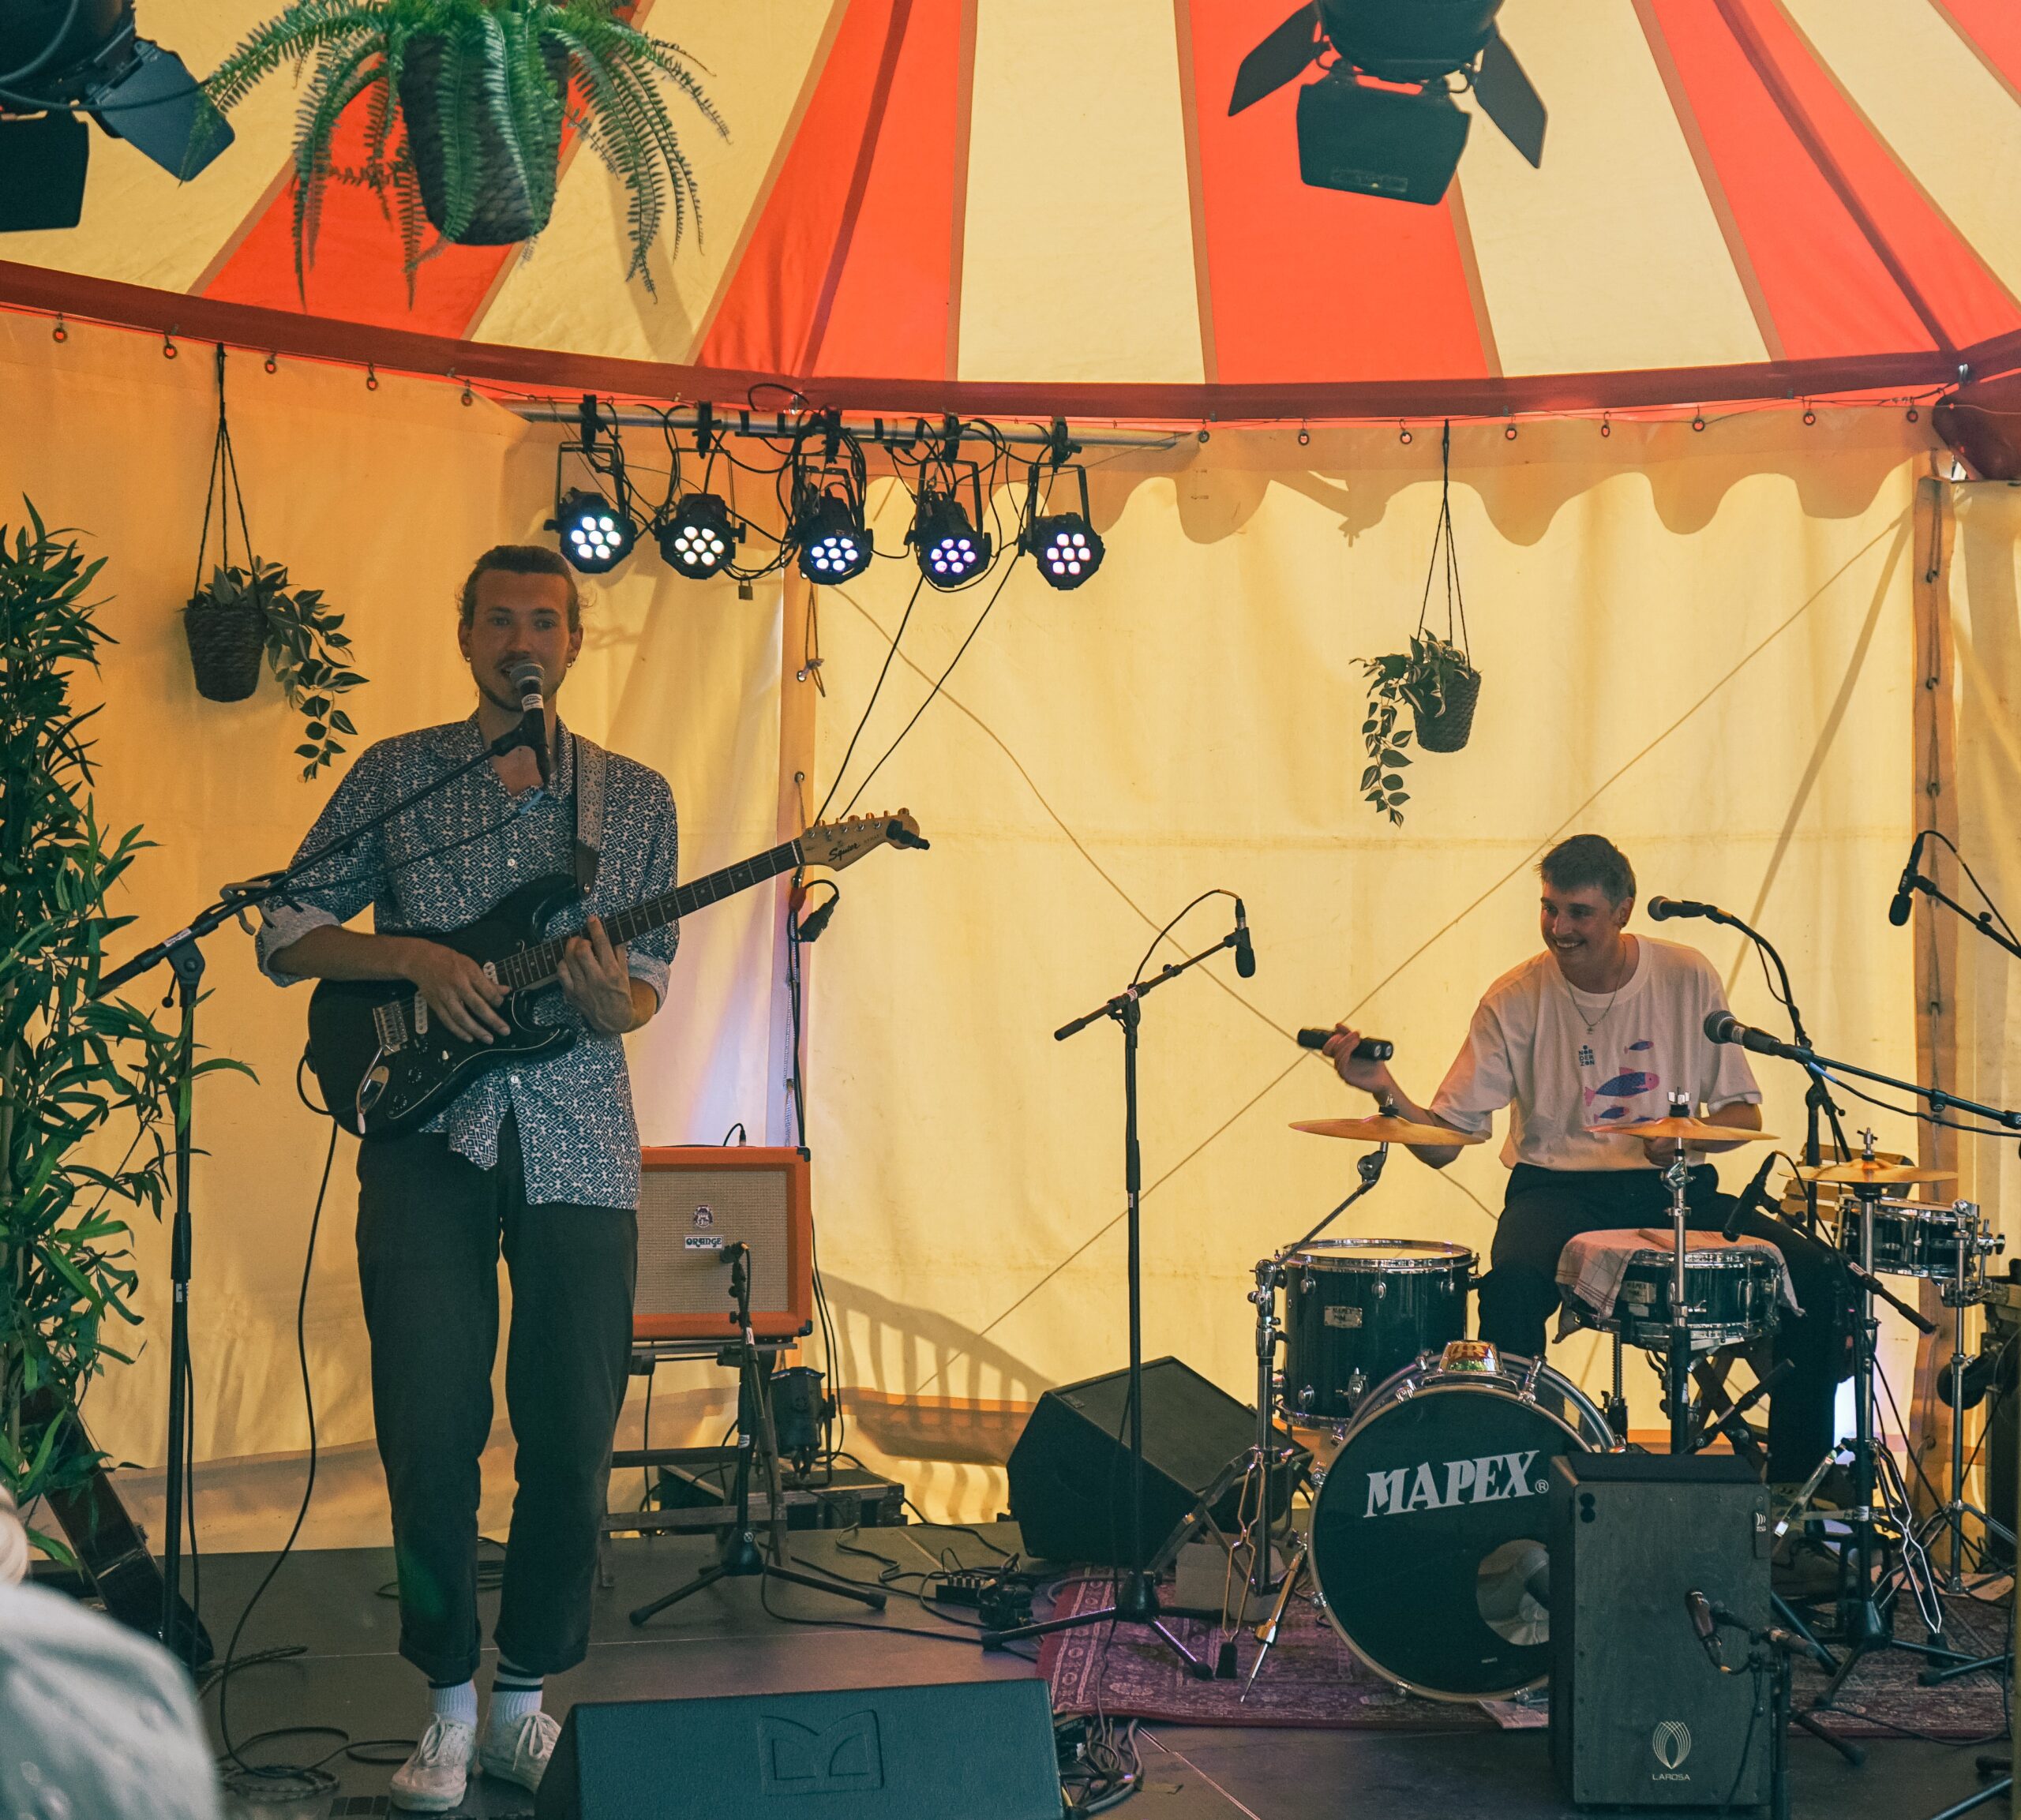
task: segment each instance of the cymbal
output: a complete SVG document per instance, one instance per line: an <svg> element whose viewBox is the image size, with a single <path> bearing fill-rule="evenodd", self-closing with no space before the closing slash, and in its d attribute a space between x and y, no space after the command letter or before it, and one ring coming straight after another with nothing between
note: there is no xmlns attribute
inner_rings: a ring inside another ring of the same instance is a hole
<svg viewBox="0 0 2021 1820"><path fill-rule="evenodd" d="M1817 1167L1798 1166L1795 1173L1799 1180L1828 1184L1861 1185L1942 1182L1956 1180L1955 1171L1925 1169L1912 1165L1856 1161Z"/></svg>
<svg viewBox="0 0 2021 1820"><path fill-rule="evenodd" d="M1307 1133L1370 1143L1415 1145L1465 1146L1486 1142L1486 1136L1472 1136L1442 1126L1424 1125L1391 1115L1378 1115L1358 1118L1331 1118L1294 1122L1290 1128Z"/></svg>
<svg viewBox="0 0 2021 1820"><path fill-rule="evenodd" d="M1679 1140L1687 1146L1697 1144L1772 1140L1772 1134L1757 1130L1725 1125L1686 1117L1670 1117L1588 1128L1594 1136L1623 1136L1647 1139Z"/></svg>

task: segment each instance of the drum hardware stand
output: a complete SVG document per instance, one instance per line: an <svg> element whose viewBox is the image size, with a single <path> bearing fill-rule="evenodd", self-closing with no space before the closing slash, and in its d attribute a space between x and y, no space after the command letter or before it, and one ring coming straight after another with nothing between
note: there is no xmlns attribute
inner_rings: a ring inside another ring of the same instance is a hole
<svg viewBox="0 0 2021 1820"><path fill-rule="evenodd" d="M1118 1581L1114 1604L1108 1608L1002 1630L984 1630L978 1640L987 1651L1010 1642L1100 1623L1127 1623L1143 1626L1160 1638L1182 1659L1195 1679L1212 1679L1215 1666L1193 1653L1163 1620L1148 1561L1149 1546L1143 1532L1143 1508L1141 1167L1137 1066L1142 1001L1146 994L1248 938L1247 928L1240 926L1211 947L1180 962L1167 964L1149 979L1136 980L1097 1008L1055 1030L1055 1041L1063 1041L1103 1018L1111 1019L1122 1028L1125 1119L1124 1158L1127 1223L1128 1375L1130 1567Z"/></svg>
<svg viewBox="0 0 2021 1820"><path fill-rule="evenodd" d="M1685 1265L1689 1210L1686 1198L1689 1169L1684 1144L1681 1143L1663 1176L1670 1189L1673 1244L1671 1279L1671 1318L1665 1365L1670 1453L1674 1456L1694 1452L1698 1444L1690 1397L1692 1358L1689 1317L1696 1310L1687 1306ZM1673 1116L1690 1117L1689 1102L1682 1095L1670 1095Z"/></svg>
<svg viewBox="0 0 2021 1820"><path fill-rule="evenodd" d="M854 1601L876 1611L884 1608L886 1593L844 1583L787 1567L786 1512L771 1399L770 1374L754 1333L750 1309L750 1252L746 1244L735 1241L722 1248L730 1268L730 1293L735 1300L741 1339L720 1357L727 1363L733 1354L741 1370L734 1522L722 1533L718 1560L674 1590L629 1613L630 1623L639 1627L664 1608L722 1579L737 1578L773 1578ZM751 1518L751 1477L755 1456L766 1474L770 1530L767 1546L759 1545Z"/></svg>

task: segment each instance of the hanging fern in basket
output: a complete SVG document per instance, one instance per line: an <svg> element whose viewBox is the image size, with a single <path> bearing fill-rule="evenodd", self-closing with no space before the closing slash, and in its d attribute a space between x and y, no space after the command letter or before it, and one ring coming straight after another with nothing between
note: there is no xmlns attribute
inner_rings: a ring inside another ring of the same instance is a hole
<svg viewBox="0 0 2021 1820"><path fill-rule="evenodd" d="M400 234L410 291L422 260L424 219L448 243L501 245L530 239L546 226L553 203L563 125L573 126L625 188L631 258L625 272L654 290L647 260L670 208L677 246L692 215L699 231L699 197L661 84L678 88L721 136L727 130L679 47L615 19L611 0L299 0L254 30L205 84L212 103L227 111L285 64L308 73L298 114L294 152L294 235L298 288L305 293L328 184L369 188ZM333 148L340 120L363 97L366 154L361 164L339 163Z"/></svg>

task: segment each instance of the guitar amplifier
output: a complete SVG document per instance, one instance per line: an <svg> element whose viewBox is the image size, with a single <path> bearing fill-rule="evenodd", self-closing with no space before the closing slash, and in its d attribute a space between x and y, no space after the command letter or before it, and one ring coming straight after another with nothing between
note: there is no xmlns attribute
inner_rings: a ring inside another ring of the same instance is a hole
<svg viewBox="0 0 2021 1820"><path fill-rule="evenodd" d="M797 1148L749 1146L687 1146L643 1148L633 1330L635 1340L731 1341L738 1335L725 1248L740 1241L750 1249L752 1327L759 1339L785 1340L810 1331L813 1313L812 1230L808 1157Z"/></svg>

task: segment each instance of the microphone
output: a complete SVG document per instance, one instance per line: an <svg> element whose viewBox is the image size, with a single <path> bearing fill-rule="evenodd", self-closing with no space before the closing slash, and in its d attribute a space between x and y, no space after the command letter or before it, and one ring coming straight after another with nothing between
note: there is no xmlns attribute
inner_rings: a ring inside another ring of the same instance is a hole
<svg viewBox="0 0 2021 1820"><path fill-rule="evenodd" d="M523 720L520 732L521 742L531 747L535 755L541 781L544 786L549 779L550 755L545 713L544 680L540 665L528 658L512 665L508 672L508 681L519 695Z"/></svg>
<svg viewBox="0 0 2021 1820"><path fill-rule="evenodd" d="M1235 931L1234 935L1235 968L1239 976L1244 979L1252 978L1256 972L1256 962L1243 901L1238 897L1235 901Z"/></svg>
<svg viewBox="0 0 2021 1820"><path fill-rule="evenodd" d="M1661 896L1651 897L1645 906L1647 913L1652 920L1659 922L1679 917L1704 917L1720 921L1726 920L1727 914L1715 904L1696 901L1674 899Z"/></svg>
<svg viewBox="0 0 2021 1820"><path fill-rule="evenodd" d="M1364 1037L1352 1052L1355 1059L1372 1062L1387 1062L1394 1056L1394 1045L1390 1040ZM1314 1050L1322 1050L1336 1033L1330 1028L1303 1028L1297 1032L1296 1040L1301 1047Z"/></svg>
<svg viewBox="0 0 2021 1820"><path fill-rule="evenodd" d="M1765 1193L1767 1180L1776 1158L1772 1150L1764 1158L1742 1195L1737 1200L1723 1227L1723 1238L1730 1243L1738 1239L1740 1223L1749 1211L1767 1212Z"/></svg>
<svg viewBox="0 0 2021 1820"><path fill-rule="evenodd" d="M1888 910L1888 920L1892 925L1899 927L1908 923L1911 911L1914 886L1918 879L1920 856L1930 831L1918 831Z"/></svg>
<svg viewBox="0 0 2021 1820"><path fill-rule="evenodd" d="M1738 1044L1754 1053L1802 1060L1810 1053L1775 1038L1767 1032L1742 1023L1728 1010L1716 1010L1707 1014L1703 1024L1704 1035L1714 1043Z"/></svg>

